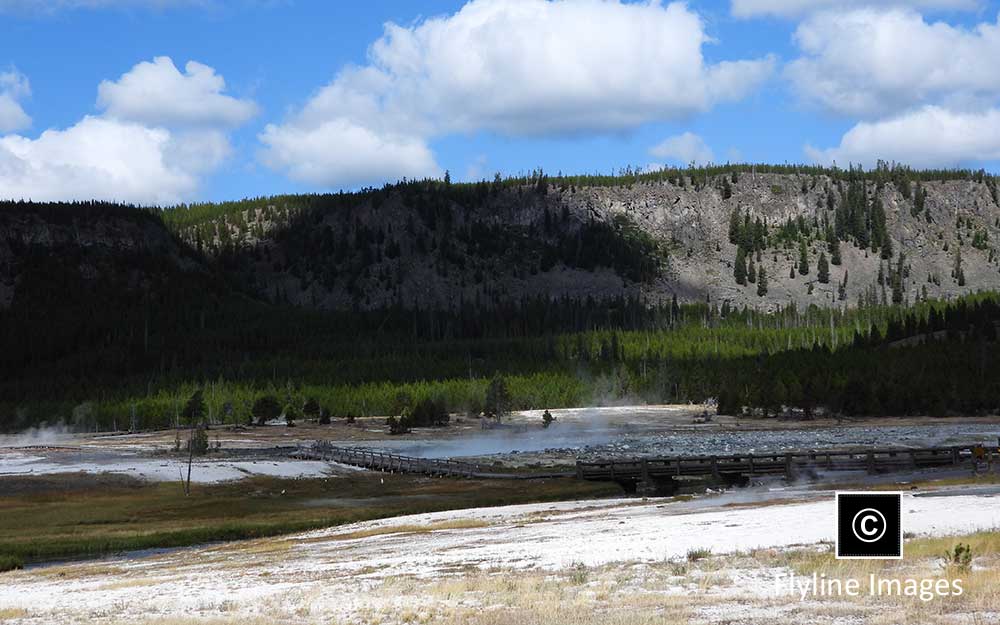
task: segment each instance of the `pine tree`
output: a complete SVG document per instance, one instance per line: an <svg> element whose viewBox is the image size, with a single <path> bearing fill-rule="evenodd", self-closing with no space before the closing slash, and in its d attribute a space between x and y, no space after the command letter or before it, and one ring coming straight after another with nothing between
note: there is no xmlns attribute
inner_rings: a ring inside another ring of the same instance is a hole
<svg viewBox="0 0 1000 625"><path fill-rule="evenodd" d="M956 248L955 264L954 262L953 276L957 281L959 286L965 286L965 279L964 270L962 264L961 245Z"/></svg>
<svg viewBox="0 0 1000 625"><path fill-rule="evenodd" d="M742 235L742 223L740 214L738 209L734 208L730 216L728 234L730 243L737 244L741 241Z"/></svg>
<svg viewBox="0 0 1000 625"><path fill-rule="evenodd" d="M798 270L801 275L807 275L809 272L808 253L805 240L804 238L800 238L799 253L799 259Z"/></svg>
<svg viewBox="0 0 1000 625"><path fill-rule="evenodd" d="M882 242L881 255L881 259L887 260L891 259L893 255L893 247L891 239L889 236L885 236Z"/></svg>
<svg viewBox="0 0 1000 625"><path fill-rule="evenodd" d="M747 274L747 279L749 283L755 283L757 279L757 273L754 261L752 257L750 258Z"/></svg>
<svg viewBox="0 0 1000 625"><path fill-rule="evenodd" d="M892 290L892 300L893 304L898 305L903 302L903 290L902 285L903 277L899 271L892 272L892 282L891 286Z"/></svg>
<svg viewBox="0 0 1000 625"><path fill-rule="evenodd" d="M884 253L884 247L888 238L886 230L886 217L882 202L880 198L876 196L872 204L871 216L872 242L873 249L882 247ZM891 258L891 242L890 244L890 256Z"/></svg>
<svg viewBox="0 0 1000 625"><path fill-rule="evenodd" d="M199 387L187 401L183 410L182 415L189 424L194 425L203 420L206 409L202 391Z"/></svg>
<svg viewBox="0 0 1000 625"><path fill-rule="evenodd" d="M759 217L754 221L753 232L753 248L759 252L766 249L767 227Z"/></svg>
<svg viewBox="0 0 1000 625"><path fill-rule="evenodd" d="M841 251L840 244L840 240L835 240L831 246L831 263L836 266L840 266L842 263Z"/></svg>
<svg viewBox="0 0 1000 625"><path fill-rule="evenodd" d="M747 270L745 252L742 246L738 246L734 269L734 277L738 285L746 285Z"/></svg>
<svg viewBox="0 0 1000 625"><path fill-rule="evenodd" d="M768 288L768 284L766 270L765 266L761 266L758 273L757 280L757 295L762 297L767 294Z"/></svg>
<svg viewBox="0 0 1000 625"><path fill-rule="evenodd" d="M913 213L914 215L918 214L924 210L927 194L926 190L922 186L918 180L913 200L914 204Z"/></svg>
<svg viewBox="0 0 1000 625"><path fill-rule="evenodd" d="M796 276L795 270L795 266L794 265L790 267L789 278L793 280Z"/></svg>
<svg viewBox="0 0 1000 625"><path fill-rule="evenodd" d="M829 283L830 274L829 273L829 267L825 253L821 252L819 258L817 267L818 269L818 280L822 283L826 284Z"/></svg>

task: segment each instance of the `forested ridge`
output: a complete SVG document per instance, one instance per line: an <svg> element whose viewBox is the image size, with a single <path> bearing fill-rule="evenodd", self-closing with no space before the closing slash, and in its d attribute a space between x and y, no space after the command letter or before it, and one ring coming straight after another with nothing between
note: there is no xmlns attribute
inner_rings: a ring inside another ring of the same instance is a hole
<svg viewBox="0 0 1000 625"><path fill-rule="evenodd" d="M260 397L274 397L284 411L310 404L336 416L394 413L401 402L433 399L455 412L481 410L490 380L505 379L515 406L539 408L626 401L719 401L721 410L768 416L789 412L887 415L995 413L999 405L995 342L1000 310L986 272L996 273L996 180L980 172L921 172L885 167L875 171L737 166L586 177L532 175L472 184L412 180L352 194L292 196L158 210L98 203L0 205L0 428L64 420L85 428L162 427L177 421L186 398L201 388L213 420L244 423ZM734 255L720 288L690 288L679 265L707 265L701 254ZM780 281L763 267L787 263L791 287L830 293L824 300L759 295L762 280ZM655 216L710 197L717 203L709 238L700 249L692 246L703 216L693 209L672 221ZM926 244L949 259L949 275L917 275L916 261ZM849 281L845 268L870 263L871 281L863 289ZM808 200L807 211L786 209L779 196L793 194ZM442 299L413 297L412 287L438 291ZM972 208L949 205L966 192Z"/></svg>

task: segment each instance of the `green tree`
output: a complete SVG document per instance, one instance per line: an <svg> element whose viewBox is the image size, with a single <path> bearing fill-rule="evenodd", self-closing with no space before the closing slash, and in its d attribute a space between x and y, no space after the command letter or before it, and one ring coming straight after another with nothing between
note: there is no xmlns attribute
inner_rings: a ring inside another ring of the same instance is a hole
<svg viewBox="0 0 1000 625"><path fill-rule="evenodd" d="M730 243L737 244L742 240L742 221L740 213L738 209L734 208L730 216L728 234Z"/></svg>
<svg viewBox="0 0 1000 625"><path fill-rule="evenodd" d="M393 416L387 418L386 424L389 428L389 433L392 435L401 435L409 432L410 430L407 424L405 423L406 419Z"/></svg>
<svg viewBox="0 0 1000 625"><path fill-rule="evenodd" d="M826 284L830 281L829 265L825 253L821 252L817 263L818 278L819 282Z"/></svg>
<svg viewBox="0 0 1000 625"><path fill-rule="evenodd" d="M450 416L444 401L428 398L424 398L413 407L409 414L409 419L413 426L422 427L439 427L448 425L450 421Z"/></svg>
<svg viewBox="0 0 1000 625"><path fill-rule="evenodd" d="M289 403L284 407L283 413L287 427L295 427L296 425L295 421L301 417L300 409L293 403Z"/></svg>
<svg viewBox="0 0 1000 625"><path fill-rule="evenodd" d="M749 263L747 273L747 281L752 284L756 282L757 278L757 273L755 264L753 259L751 256Z"/></svg>
<svg viewBox="0 0 1000 625"><path fill-rule="evenodd" d="M741 244L737 248L737 252L734 267L734 276L737 284L742 285L746 284L747 273L746 254Z"/></svg>
<svg viewBox="0 0 1000 625"><path fill-rule="evenodd" d="M280 405L275 397L271 395L267 395L257 399L253 405L251 413L258 425L264 425L267 421L275 419L280 416L282 411Z"/></svg>
<svg viewBox="0 0 1000 625"><path fill-rule="evenodd" d="M891 277L892 299L893 304L898 305L903 302L903 277L900 271L893 271Z"/></svg>
<svg viewBox="0 0 1000 625"><path fill-rule="evenodd" d="M802 275L807 275L809 271L808 252L805 239L801 237L799 245L799 255L798 272Z"/></svg>
<svg viewBox="0 0 1000 625"><path fill-rule="evenodd" d="M501 375L496 375L491 381L487 390L484 409L486 414L498 422L510 413L512 406L511 397L505 380Z"/></svg>
<svg viewBox="0 0 1000 625"><path fill-rule="evenodd" d="M768 288L768 282L766 270L765 266L761 266L759 270L757 281L757 295L762 297L767 294Z"/></svg>
<svg viewBox="0 0 1000 625"><path fill-rule="evenodd" d="M319 417L321 412L321 408L318 402L315 398L311 397L304 402L302 409L302 414L307 418L314 419Z"/></svg>
<svg viewBox="0 0 1000 625"><path fill-rule="evenodd" d="M893 245L890 237L887 234L882 241L881 253L880 255L882 259L887 260L891 259L893 256Z"/></svg>
<svg viewBox="0 0 1000 625"><path fill-rule="evenodd" d="M206 407L203 395L203 391L199 387L191 396L187 401L182 412L182 416L189 425L195 425L203 421L206 413Z"/></svg>
<svg viewBox="0 0 1000 625"><path fill-rule="evenodd" d="M842 264L841 249L839 240L835 240L831 247L831 263L836 266L840 266Z"/></svg>

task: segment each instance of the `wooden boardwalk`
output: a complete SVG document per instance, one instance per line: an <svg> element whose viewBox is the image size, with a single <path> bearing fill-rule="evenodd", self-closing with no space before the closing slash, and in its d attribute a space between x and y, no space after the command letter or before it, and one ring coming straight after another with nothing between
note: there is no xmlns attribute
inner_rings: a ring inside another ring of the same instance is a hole
<svg viewBox="0 0 1000 625"><path fill-rule="evenodd" d="M295 458L328 461L385 472L418 474L439 477L490 479L512 479L516 480L573 477L575 472L523 473L508 473L492 471L488 468L478 464L446 459L421 458L361 448L332 446L323 442L318 442L308 448L300 449L291 455Z"/></svg>
<svg viewBox="0 0 1000 625"><path fill-rule="evenodd" d="M576 475L578 479L616 481L624 485L657 482L663 485L664 481L678 478L709 477L732 484L743 483L755 477L780 475L790 479L835 471L863 471L871 474L964 465L972 467L977 460L985 460L992 465L992 453L984 449L985 456L977 455L976 448L968 446L911 449L907 448L875 448L784 453L689 456L577 462Z"/></svg>
<svg viewBox="0 0 1000 625"><path fill-rule="evenodd" d="M575 477L582 480L617 482L630 492L672 493L684 478L704 478L728 485L748 484L754 477L783 476L789 479L814 476L827 472L855 471L875 474L934 468L966 466L973 469L984 462L991 468L996 450L969 446L914 448L870 448L780 453L657 457L576 462L575 471L536 473L499 472L480 464L447 459L422 458L363 448L335 446L319 440L311 446L297 449L291 455L296 458L333 462L383 472L418 474L427 476L475 479L512 479L516 480Z"/></svg>

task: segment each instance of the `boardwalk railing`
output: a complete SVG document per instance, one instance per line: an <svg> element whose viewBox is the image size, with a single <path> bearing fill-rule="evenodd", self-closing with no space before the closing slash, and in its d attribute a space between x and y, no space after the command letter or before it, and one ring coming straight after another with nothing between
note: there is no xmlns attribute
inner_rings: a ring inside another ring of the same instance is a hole
<svg viewBox="0 0 1000 625"><path fill-rule="evenodd" d="M785 453L669 457L597 461L577 461L576 476L581 479L622 481L661 478L709 476L713 477L782 475L790 476L828 471L866 471L870 473L888 472L956 465L972 461L976 458L973 446L912 449L891 448L817 451Z"/></svg>
<svg viewBox="0 0 1000 625"><path fill-rule="evenodd" d="M658 457L615 460L577 461L574 472L524 473L503 473L481 464L445 459L422 458L357 447L342 447L319 441L307 447L300 447L291 454L295 458L332 462L386 472L419 474L440 477L504 479L530 479L574 476L579 479L595 481L616 481L624 484L657 481L682 477L710 477L736 483L742 479L772 475L783 475L790 478L830 471L864 471L870 473L883 473L971 464L984 460L992 466L993 450L968 446L922 448L918 449L900 448L833 450L781 453Z"/></svg>
<svg viewBox="0 0 1000 625"><path fill-rule="evenodd" d="M296 458L319 460L387 472L421 474L430 476L502 479L530 479L573 476L574 472L554 473L505 473L492 471L478 464L446 459L421 458L362 448L334 446L321 441L306 448L301 448L291 455Z"/></svg>

